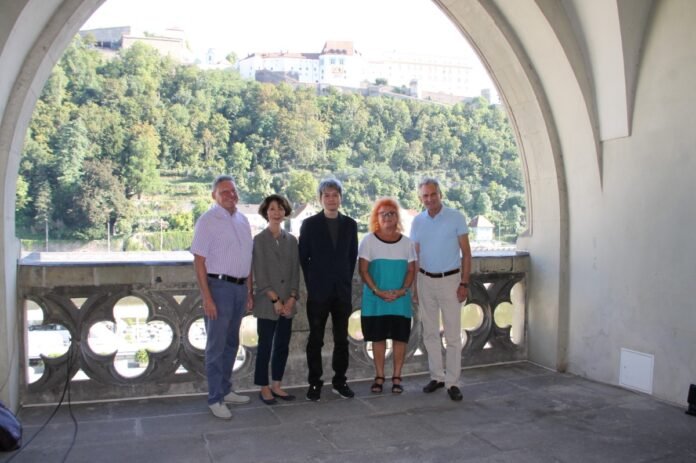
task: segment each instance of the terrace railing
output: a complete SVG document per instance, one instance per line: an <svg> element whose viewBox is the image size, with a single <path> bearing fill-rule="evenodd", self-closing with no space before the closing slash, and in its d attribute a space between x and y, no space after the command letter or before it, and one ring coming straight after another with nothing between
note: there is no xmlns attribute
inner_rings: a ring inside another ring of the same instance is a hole
<svg viewBox="0 0 696 463"><path fill-rule="evenodd" d="M69 384L72 401L97 400L198 393L205 393L204 352L205 334L203 330L201 300L197 287L190 253L184 252L138 254L116 253L96 255L86 254L36 253L21 259L19 275L19 301L22 318L24 373L23 404L57 402ZM462 367L521 360L527 357L525 292L530 256L519 251L474 255L470 298L462 307ZM356 271L353 288L354 311L350 324L350 355L349 380L374 377L370 344L362 341L359 315L362 287ZM307 372L305 352L308 330L305 308L306 294L302 292L295 320L284 384L289 387L305 385ZM240 349L232 376L236 390L254 389L253 378L256 344L255 319L249 315L243 322ZM413 327L403 374L427 372L427 355L422 343L418 306L414 305ZM329 322L324 340L325 375L331 376L332 335Z"/></svg>

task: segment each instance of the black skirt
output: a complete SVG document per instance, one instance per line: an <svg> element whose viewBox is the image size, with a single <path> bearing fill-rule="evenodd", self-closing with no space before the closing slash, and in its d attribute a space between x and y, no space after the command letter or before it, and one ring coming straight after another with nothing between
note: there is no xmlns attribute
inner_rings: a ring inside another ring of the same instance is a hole
<svg viewBox="0 0 696 463"><path fill-rule="evenodd" d="M373 342L382 341L389 339L407 343L409 339L411 330L411 318L393 315L384 315L382 316L375 316L361 317L361 324L364 340Z"/></svg>

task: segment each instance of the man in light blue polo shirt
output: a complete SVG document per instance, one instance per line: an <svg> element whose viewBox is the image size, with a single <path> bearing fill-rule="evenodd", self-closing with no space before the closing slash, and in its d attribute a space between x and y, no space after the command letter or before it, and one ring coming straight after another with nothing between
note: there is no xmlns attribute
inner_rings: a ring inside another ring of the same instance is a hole
<svg viewBox="0 0 696 463"><path fill-rule="evenodd" d="M449 397L455 401L462 401L462 395L458 385L461 371L461 303L467 299L471 264L471 251L468 236L468 228L463 214L442 204L442 194L437 180L433 178L425 178L418 184L419 197L426 209L414 219L411 230L411 238L416 248L418 273L413 293L414 299L419 302L419 313L422 324L424 344L428 353L429 369L431 380L422 390L428 394L446 386ZM442 357L442 345L439 328L440 312L442 317L446 342L446 358L444 368Z"/></svg>

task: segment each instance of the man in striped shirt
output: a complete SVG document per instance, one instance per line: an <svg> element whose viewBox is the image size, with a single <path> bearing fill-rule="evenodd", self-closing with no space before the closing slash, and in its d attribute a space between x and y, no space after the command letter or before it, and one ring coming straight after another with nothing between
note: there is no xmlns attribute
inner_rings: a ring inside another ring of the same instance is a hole
<svg viewBox="0 0 696 463"><path fill-rule="evenodd" d="M239 344L239 334L242 317L253 308L251 264L253 244L250 225L246 217L237 210L238 194L234 181L231 176L221 175L213 183L212 194L215 204L199 218L196 224L191 250L194 255L194 267L201 294L207 337L205 352L205 362L208 385L208 404L213 415L222 419L231 419L232 415L225 403L247 403L250 397L238 395L232 390L231 375Z"/></svg>

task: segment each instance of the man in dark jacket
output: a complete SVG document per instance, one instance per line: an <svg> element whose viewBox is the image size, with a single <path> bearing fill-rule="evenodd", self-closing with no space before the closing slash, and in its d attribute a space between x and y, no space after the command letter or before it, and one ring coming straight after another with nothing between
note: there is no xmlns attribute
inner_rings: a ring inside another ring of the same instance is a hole
<svg viewBox="0 0 696 463"><path fill-rule="evenodd" d="M334 348L332 360L334 375L332 380L333 392L344 398L352 398L354 394L347 384L346 374L349 361L348 338L348 320L352 311L352 279L356 263L358 246L356 221L338 212L342 196L342 187L338 179L323 179L318 188L319 200L324 210L306 219L301 226L299 241L299 255L307 289L307 314L310 332L306 351L309 371L308 376L309 388L306 396L307 400L316 401L320 399L323 382L321 378L323 373L321 353L326 323L330 313L332 319Z"/></svg>

